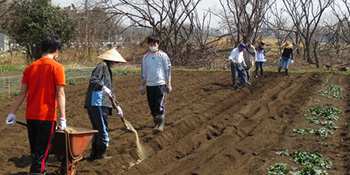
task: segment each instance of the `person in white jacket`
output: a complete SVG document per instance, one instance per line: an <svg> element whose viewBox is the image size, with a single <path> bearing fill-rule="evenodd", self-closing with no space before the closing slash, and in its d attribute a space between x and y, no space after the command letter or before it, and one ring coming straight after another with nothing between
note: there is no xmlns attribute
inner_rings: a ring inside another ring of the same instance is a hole
<svg viewBox="0 0 350 175"><path fill-rule="evenodd" d="M238 89L238 76L242 77L241 78L242 84L243 87L247 86L247 75L245 69L247 66L244 59L243 55L243 51L246 51L246 46L244 43L240 43L240 45L236 48L232 50L230 55L228 58L228 59L231 63L231 69L233 85L234 89Z"/></svg>
<svg viewBox="0 0 350 175"><path fill-rule="evenodd" d="M266 63L265 49L266 45L264 41L262 41L259 43L259 47L258 45L255 50L256 50L257 53L256 62L255 79L256 78L258 77L258 72L260 66L261 78L263 77L263 65L265 61Z"/></svg>
<svg viewBox="0 0 350 175"><path fill-rule="evenodd" d="M149 52L144 55L142 60L141 79L141 84L140 91L142 95L147 92L147 98L155 126L154 129L158 132L164 130L165 114L165 93L169 93L172 91L171 80L171 63L168 55L164 52L158 49L160 42L158 35L152 35L148 37Z"/></svg>

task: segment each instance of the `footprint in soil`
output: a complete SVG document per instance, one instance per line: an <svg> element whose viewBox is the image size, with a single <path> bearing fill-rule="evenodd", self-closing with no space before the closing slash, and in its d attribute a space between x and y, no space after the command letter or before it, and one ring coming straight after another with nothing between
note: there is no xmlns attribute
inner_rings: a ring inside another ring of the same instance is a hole
<svg viewBox="0 0 350 175"><path fill-rule="evenodd" d="M7 160L10 162L14 162L16 167L20 168L24 168L30 165L31 165L31 158L32 157L28 156L23 155L23 156L19 158L17 157L13 157Z"/></svg>

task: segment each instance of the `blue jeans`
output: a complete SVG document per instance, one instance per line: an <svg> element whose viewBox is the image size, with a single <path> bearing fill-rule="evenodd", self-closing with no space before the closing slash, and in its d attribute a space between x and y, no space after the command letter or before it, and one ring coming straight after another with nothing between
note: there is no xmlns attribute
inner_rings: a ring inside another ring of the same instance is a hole
<svg viewBox="0 0 350 175"><path fill-rule="evenodd" d="M257 77L259 68L260 67L261 71L260 69L261 73L261 78L263 75L263 66L264 62L256 62L256 67L255 74Z"/></svg>
<svg viewBox="0 0 350 175"><path fill-rule="evenodd" d="M232 62L231 65L231 70L232 76L233 86L238 87L238 76L242 77L241 78L242 84L245 86L247 83L247 75L245 70L241 64L240 63L236 63L236 68L235 66Z"/></svg>
<svg viewBox="0 0 350 175"><path fill-rule="evenodd" d="M288 70L288 66L290 61L290 58L286 57L282 57L281 60L281 61L279 68L279 72L285 63L285 69Z"/></svg>

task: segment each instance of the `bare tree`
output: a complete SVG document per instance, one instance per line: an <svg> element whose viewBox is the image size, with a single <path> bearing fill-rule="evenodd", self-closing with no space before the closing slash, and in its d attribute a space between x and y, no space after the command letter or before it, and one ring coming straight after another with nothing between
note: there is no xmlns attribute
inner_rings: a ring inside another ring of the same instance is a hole
<svg viewBox="0 0 350 175"><path fill-rule="evenodd" d="M105 10L106 8L110 13L122 15L126 17L133 23L132 25L141 27L146 28L152 29L154 34L159 35L162 41L162 48L172 54L175 60L178 53L182 49L183 43L189 39L184 37L192 36L190 34L193 30L194 26L193 21L194 11L201 0L120 0L116 2L109 0L104 1ZM184 24L189 21L191 24ZM183 33L186 29L187 34Z"/></svg>
<svg viewBox="0 0 350 175"><path fill-rule="evenodd" d="M279 8L276 2L270 9L269 12L270 16L269 18L265 18L264 22L266 23L268 28L273 35L277 40L277 45L280 46L288 39L292 38L292 36L297 36L297 30L295 30L295 26L293 23L289 23L287 18L284 12L286 11L282 8ZM282 48L280 48L280 53L281 55ZM294 33L296 35L291 35ZM293 45L297 45L299 44L295 44Z"/></svg>
<svg viewBox="0 0 350 175"><path fill-rule="evenodd" d="M350 2L347 0L342 0L342 3L334 3L334 6L332 6L332 10L334 15L335 15L338 20L337 28L339 31L339 37L345 42L349 44L350 44Z"/></svg>
<svg viewBox="0 0 350 175"><path fill-rule="evenodd" d="M247 0L249 1L241 0L220 0L220 3L223 10L221 17L221 19L224 19L231 35L232 39L234 40L236 45L240 42L242 38L247 37L251 37L254 41L258 36L261 32L261 28L263 23L263 21L267 12L276 1L277 0ZM238 38L235 40L232 38Z"/></svg>
<svg viewBox="0 0 350 175"><path fill-rule="evenodd" d="M319 0L315 1L309 0L283 0L284 6L296 28L298 31L304 42L306 58L309 63L313 64L311 53L311 43L314 34L321 20L321 18L324 12L335 0ZM320 67L317 64L316 67Z"/></svg>

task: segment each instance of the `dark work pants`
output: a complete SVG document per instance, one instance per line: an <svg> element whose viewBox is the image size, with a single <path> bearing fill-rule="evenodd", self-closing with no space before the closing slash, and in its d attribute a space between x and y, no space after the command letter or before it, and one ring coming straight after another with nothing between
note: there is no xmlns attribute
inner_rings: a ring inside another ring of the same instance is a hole
<svg viewBox="0 0 350 175"><path fill-rule="evenodd" d="M256 62L256 68L255 73L257 77L259 68L260 66L261 77L263 77L263 66L264 62Z"/></svg>
<svg viewBox="0 0 350 175"><path fill-rule="evenodd" d="M237 88L238 88L238 76L242 77L241 78L241 81L243 85L246 85L248 81L247 78L247 74L245 70L241 64L242 63L236 63L236 67L231 61L231 70L233 86ZM236 81L236 86L235 84Z"/></svg>
<svg viewBox="0 0 350 175"><path fill-rule="evenodd" d="M161 85L157 86L147 86L147 97L152 116L160 115L165 114L165 101L166 85Z"/></svg>
<svg viewBox="0 0 350 175"><path fill-rule="evenodd" d="M27 120L27 121L27 127L30 145L31 152L32 154L32 164L30 169L30 173L39 173L44 174L46 171L46 163L48 156L50 152L52 142L54 138L55 132L56 122L54 121L29 120Z"/></svg>
<svg viewBox="0 0 350 175"><path fill-rule="evenodd" d="M98 130L98 133L94 134L92 141L93 148L94 148L98 145L104 146L107 148L109 145L110 140L108 132L108 115L112 114L111 113L111 108L98 106L89 106L87 107L86 108L88 113L93 129Z"/></svg>

